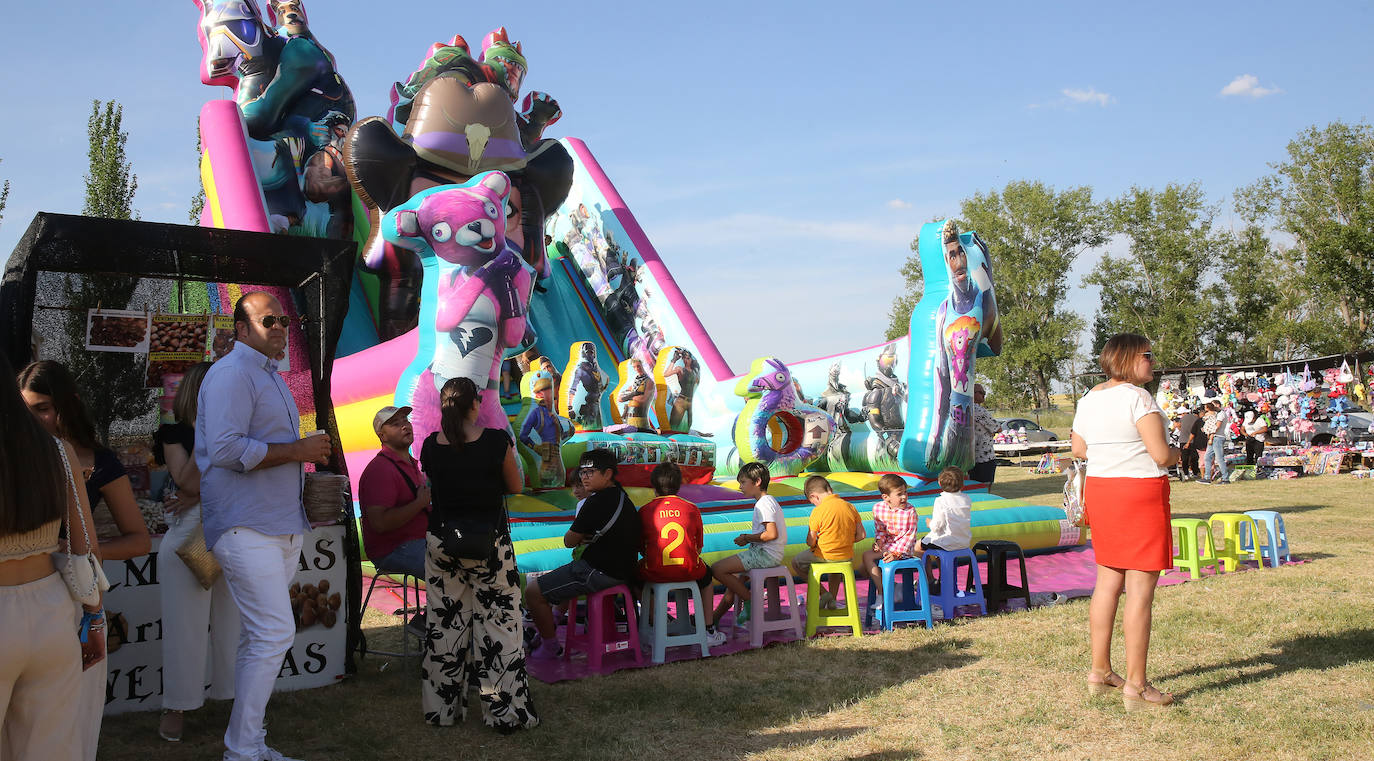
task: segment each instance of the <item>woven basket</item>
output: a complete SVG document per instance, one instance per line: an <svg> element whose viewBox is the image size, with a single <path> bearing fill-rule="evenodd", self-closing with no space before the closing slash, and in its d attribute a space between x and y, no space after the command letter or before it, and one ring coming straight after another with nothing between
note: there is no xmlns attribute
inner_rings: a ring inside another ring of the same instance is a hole
<svg viewBox="0 0 1374 761"><path fill-rule="evenodd" d="M204 589L209 590L223 573L221 567L207 546L202 525L198 523L193 531L176 551L177 556L184 562Z"/></svg>
<svg viewBox="0 0 1374 761"><path fill-rule="evenodd" d="M343 519L347 505L351 500L349 489L349 480L347 476L320 472L312 472L306 474L303 496L304 507L309 521L313 524L329 524L336 523Z"/></svg>

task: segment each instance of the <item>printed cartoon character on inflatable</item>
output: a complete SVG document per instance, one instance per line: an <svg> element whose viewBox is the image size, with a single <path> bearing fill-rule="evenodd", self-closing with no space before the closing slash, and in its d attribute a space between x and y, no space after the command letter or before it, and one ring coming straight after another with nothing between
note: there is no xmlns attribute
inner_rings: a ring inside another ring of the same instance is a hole
<svg viewBox="0 0 1374 761"><path fill-rule="evenodd" d="M620 363L618 370L621 380L614 393L616 404L616 411L619 422L636 428L642 431L649 431L653 427L649 417L656 394L656 386L646 369L643 361L637 358L631 358Z"/></svg>
<svg viewBox="0 0 1374 761"><path fill-rule="evenodd" d="M590 340L573 344L570 348L569 363L563 377L568 379L558 400L558 413L572 421L576 432L582 433L602 430L602 396L607 387L609 378L599 365L595 346Z"/></svg>
<svg viewBox="0 0 1374 761"><path fill-rule="evenodd" d="M513 103L526 68L521 55L518 67L512 62L509 76L494 64L467 69L468 75L424 64L406 82L408 118L393 123L394 116L367 118L358 123L345 139L344 158L350 180L374 219L421 190L441 184L460 183L484 171L504 171L512 180L507 237L537 278L547 275L549 266L544 247L544 224L549 214L565 201L572 179L572 158L557 140L542 138L543 129L556 120L557 102L543 93L530 93L524 101L531 108L551 109L552 116L534 124L516 113ZM415 327L421 273L413 256L400 249L369 239L366 248L381 244L383 253L366 270L377 279L376 311L378 337L385 342ZM487 36L489 50L519 49L519 44L506 42L504 28ZM531 332L521 343L531 347L535 338ZM503 55L492 51L492 62ZM430 51L448 47L438 43Z"/></svg>
<svg viewBox="0 0 1374 761"><path fill-rule="evenodd" d="M656 409L662 433L686 433L690 431L692 420L692 401L701 377L700 363L690 351L682 347L670 346L660 350L654 369L655 380L658 387Z"/></svg>
<svg viewBox="0 0 1374 761"><path fill-rule="evenodd" d="M439 389L452 377L470 377L481 391L480 425L503 429L509 426L495 386L504 350L517 345L524 333L531 279L516 250L507 245L505 234L506 201L510 191L510 179L502 172L486 172L461 185L441 185L420 192L382 217L381 232L385 241L418 253L425 271L421 311L421 330L417 356L398 381L397 404L413 407L412 422L417 438L439 430ZM366 255L376 257L380 250L374 246Z"/></svg>
<svg viewBox="0 0 1374 761"><path fill-rule="evenodd" d="M747 400L733 426L734 445L740 464L756 461L765 465L773 476L796 475L826 452L833 426L829 416L819 408L801 401L798 397L790 370L785 364L776 358L767 357L754 360L750 369L737 383L735 393Z"/></svg>
<svg viewBox="0 0 1374 761"><path fill-rule="evenodd" d="M566 482L566 474L562 461L560 445L571 427L567 420L559 417L554 411L554 378L548 370L541 369L548 360L541 356L539 364L521 379L522 407L515 420L519 433L517 437L521 453L534 466L526 469L526 483L533 488L562 488Z"/></svg>
<svg viewBox="0 0 1374 761"><path fill-rule="evenodd" d="M866 393L863 398L864 413L871 430L876 434L870 441L871 446L867 456L870 463L882 463L889 459L894 465L899 454L901 434L904 428L902 406L906 401L907 387L897 377L895 372L897 360L895 344L888 344L883 349L876 361L876 372L865 380Z"/></svg>
<svg viewBox="0 0 1374 761"><path fill-rule="evenodd" d="M352 210L336 196L342 186L334 183L325 194L318 186L306 189L320 205L318 212L307 205L307 194L302 192L300 171L319 153L328 149L357 117L352 93L336 69L334 58L311 33L303 3L298 0L268 0L269 24L260 17L256 3L249 0L195 0L201 16L198 32L203 53L200 79L206 84L234 88L258 179L261 184L274 232L306 224L308 215L314 216L308 231L320 235L341 233Z"/></svg>
<svg viewBox="0 0 1374 761"><path fill-rule="evenodd" d="M951 220L924 224L917 243L925 289L910 318L911 366L907 369L910 396L907 427L902 435L899 461L904 470L933 477L950 464L968 470L973 464L972 402L976 356L1000 354L1002 337L993 288L992 263L986 246L973 232L961 234Z"/></svg>

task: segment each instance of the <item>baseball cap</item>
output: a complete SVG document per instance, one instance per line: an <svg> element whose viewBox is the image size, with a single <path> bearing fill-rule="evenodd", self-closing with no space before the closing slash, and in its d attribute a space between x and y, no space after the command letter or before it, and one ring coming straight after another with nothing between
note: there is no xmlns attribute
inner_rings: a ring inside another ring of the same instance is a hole
<svg viewBox="0 0 1374 761"><path fill-rule="evenodd" d="M373 422L374 432L379 435L383 425L399 415L408 415L412 412L412 408L408 406L401 407L387 406L380 409L376 414Z"/></svg>

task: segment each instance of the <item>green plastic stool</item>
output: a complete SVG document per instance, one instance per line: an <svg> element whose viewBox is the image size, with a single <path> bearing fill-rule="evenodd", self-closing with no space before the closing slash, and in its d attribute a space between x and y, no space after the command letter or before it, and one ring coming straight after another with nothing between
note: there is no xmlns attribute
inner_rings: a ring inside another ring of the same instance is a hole
<svg viewBox="0 0 1374 761"><path fill-rule="evenodd" d="M819 627L839 626L851 628L854 637L862 637L862 625L852 560L828 562L817 561L812 563L808 571L807 582L807 604L806 637L813 637ZM822 609L820 604L821 590L825 588L822 582L823 577L839 573L844 579L844 608L839 610Z"/></svg>
<svg viewBox="0 0 1374 761"><path fill-rule="evenodd" d="M1253 517L1242 513L1217 513L1210 516L1209 529L1219 523L1223 526L1222 547L1217 551L1217 555L1226 571L1231 572L1238 569L1243 556L1252 556L1259 567L1263 568L1262 555L1259 546L1254 546L1249 550L1243 549L1239 526L1248 525L1251 536L1258 536L1258 526Z"/></svg>
<svg viewBox="0 0 1374 761"><path fill-rule="evenodd" d="M1203 567L1213 566L1218 574L1222 572L1222 565L1215 550L1210 523L1201 519L1187 518L1175 518L1171 520L1174 537L1175 553L1173 559L1174 568L1188 570L1191 579L1201 579ZM1204 539L1200 548L1198 538L1200 531Z"/></svg>

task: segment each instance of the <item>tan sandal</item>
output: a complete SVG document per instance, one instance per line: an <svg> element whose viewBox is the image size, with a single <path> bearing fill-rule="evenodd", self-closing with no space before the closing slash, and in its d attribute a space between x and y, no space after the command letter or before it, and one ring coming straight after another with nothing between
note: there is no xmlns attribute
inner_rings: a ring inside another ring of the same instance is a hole
<svg viewBox="0 0 1374 761"><path fill-rule="evenodd" d="M1113 671L1109 671L1104 675L1090 669L1086 682L1089 695L1094 697L1112 694L1116 690L1121 689L1126 681Z"/></svg>
<svg viewBox="0 0 1374 761"><path fill-rule="evenodd" d="M184 712L179 710L164 710L161 715L159 726L159 736L163 739L170 742L181 742L184 726Z"/></svg>
<svg viewBox="0 0 1374 761"><path fill-rule="evenodd" d="M1127 712L1165 707L1171 705L1174 700L1174 695L1159 690L1147 682L1142 686L1138 688L1126 683L1122 689L1123 704ZM1152 698L1148 695L1151 690L1155 693L1156 697ZM1131 694L1132 690L1137 694Z"/></svg>

